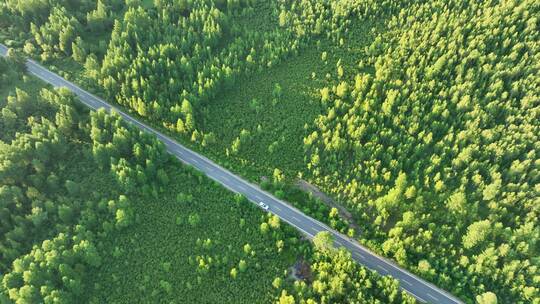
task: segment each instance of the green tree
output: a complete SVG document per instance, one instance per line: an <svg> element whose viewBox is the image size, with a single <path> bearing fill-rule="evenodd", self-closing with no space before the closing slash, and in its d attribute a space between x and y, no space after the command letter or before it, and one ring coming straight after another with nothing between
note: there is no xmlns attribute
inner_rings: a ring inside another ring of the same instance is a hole
<svg viewBox="0 0 540 304"><path fill-rule="evenodd" d="M233 267L230 272L231 277L234 279L236 279L236 278L238 274L238 273L237 269Z"/></svg>
<svg viewBox="0 0 540 304"><path fill-rule="evenodd" d="M283 290L280 296L279 300L279 304L292 304L296 303L293 295L288 295L286 290Z"/></svg>
<svg viewBox="0 0 540 304"><path fill-rule="evenodd" d="M279 15L279 26L281 27L285 27L287 25L288 21L288 15L286 11L282 9Z"/></svg>
<svg viewBox="0 0 540 304"><path fill-rule="evenodd" d="M72 41L72 48L71 46L72 52L72 56L74 60L80 63L85 63L86 59L86 52L81 38L77 37L73 43Z"/></svg>
<svg viewBox="0 0 540 304"><path fill-rule="evenodd" d="M334 249L334 244L333 246L334 239L331 233L327 231L323 231L316 234L313 239L313 243L316 249L325 252L330 251Z"/></svg>
<svg viewBox="0 0 540 304"><path fill-rule="evenodd" d="M281 287L282 283L282 279L278 277L277 277L273 280L272 285L274 288L279 289Z"/></svg>
<svg viewBox="0 0 540 304"><path fill-rule="evenodd" d="M243 260L240 260L238 264L238 268L240 271L241 272L245 272L247 269L247 265L246 261L242 259Z"/></svg>
<svg viewBox="0 0 540 304"><path fill-rule="evenodd" d="M467 229L467 234L463 238L463 245L466 249L470 249L482 243L487 237L491 230L491 222L488 220L484 220L482 221L478 221L470 225Z"/></svg>
<svg viewBox="0 0 540 304"><path fill-rule="evenodd" d="M498 304L497 297L493 292L489 292L489 291L477 296L476 297L476 302L479 304Z"/></svg>

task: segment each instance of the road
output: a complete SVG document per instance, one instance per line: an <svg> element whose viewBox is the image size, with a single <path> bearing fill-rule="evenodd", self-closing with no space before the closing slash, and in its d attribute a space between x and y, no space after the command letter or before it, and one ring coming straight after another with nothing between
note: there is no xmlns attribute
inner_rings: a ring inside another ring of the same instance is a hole
<svg viewBox="0 0 540 304"><path fill-rule="evenodd" d="M421 302L432 303L454 304L463 302L445 291L401 268L391 261L377 255L355 241L329 227L321 222L310 217L278 198L225 169L203 156L185 147L167 136L130 116L101 99L89 93L54 73L32 60L28 60L27 65L28 71L39 78L55 87L66 87L79 97L80 101L92 109L96 110L101 108L118 113L128 122L145 131L154 135L167 146L168 151L184 163L192 166L201 171L209 177L235 193L242 194L255 204L263 202L269 206L269 212L275 214L282 220L291 225L310 238L322 231L329 231L334 237L336 247L344 247L350 251L354 260L360 264L383 275L389 275L396 279L400 282L400 287ZM0 54L5 57L8 49L0 43Z"/></svg>

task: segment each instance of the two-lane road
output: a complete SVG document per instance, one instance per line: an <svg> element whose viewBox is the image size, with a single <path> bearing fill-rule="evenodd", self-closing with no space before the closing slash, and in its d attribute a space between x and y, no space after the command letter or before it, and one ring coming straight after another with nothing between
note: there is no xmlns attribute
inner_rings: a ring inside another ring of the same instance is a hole
<svg viewBox="0 0 540 304"><path fill-rule="evenodd" d="M451 304L464 303L457 298L401 268L392 262L375 254L357 242L334 230L322 223L310 217L283 201L225 169L203 156L185 147L169 137L130 116L99 98L91 94L40 65L32 60L28 60L27 65L29 72L46 82L56 87L66 87L79 97L80 101L94 110L101 108L119 113L125 120L145 131L153 134L166 145L168 151L183 162L192 166L203 172L210 178L232 191L243 195L256 204L263 202L269 206L269 212L275 214L310 238L322 231L328 231L333 235L337 247L345 247L350 251L355 261L383 275L389 275L398 280L402 289L406 291L422 302ZM0 54L5 57L8 49L0 43Z"/></svg>

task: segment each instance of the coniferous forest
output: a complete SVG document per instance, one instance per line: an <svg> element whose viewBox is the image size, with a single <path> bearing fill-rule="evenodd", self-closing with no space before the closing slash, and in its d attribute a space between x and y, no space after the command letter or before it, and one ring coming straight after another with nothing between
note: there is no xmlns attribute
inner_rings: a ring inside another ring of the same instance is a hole
<svg viewBox="0 0 540 304"><path fill-rule="evenodd" d="M31 75L23 64L28 57L287 202L306 213L467 303L540 303L540 5L539 1L387 0L5 0L0 3L0 42L9 47L8 57L0 59L0 303L414 303L416 299L399 288L397 280L382 276L353 261L350 252L331 246L331 237L322 233L309 242L299 231L172 157L158 139L131 126L116 113L88 110L66 88L53 88Z"/></svg>

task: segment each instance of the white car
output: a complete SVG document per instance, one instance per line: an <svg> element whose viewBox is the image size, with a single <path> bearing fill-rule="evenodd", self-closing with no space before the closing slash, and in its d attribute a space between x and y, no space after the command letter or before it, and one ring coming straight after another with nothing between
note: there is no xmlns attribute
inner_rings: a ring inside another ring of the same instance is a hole
<svg viewBox="0 0 540 304"><path fill-rule="evenodd" d="M267 211L269 210L269 206L262 202L258 202L260 203L258 205L263 209Z"/></svg>

